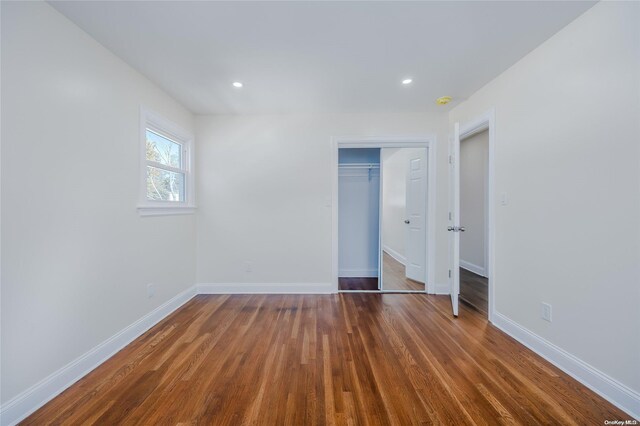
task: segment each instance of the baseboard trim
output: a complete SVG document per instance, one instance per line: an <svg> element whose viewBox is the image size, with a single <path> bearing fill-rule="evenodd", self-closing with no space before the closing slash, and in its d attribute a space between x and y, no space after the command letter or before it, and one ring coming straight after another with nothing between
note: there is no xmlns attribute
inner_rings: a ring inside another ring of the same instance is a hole
<svg viewBox="0 0 640 426"><path fill-rule="evenodd" d="M387 246L383 246L383 251L390 255L390 256L403 265L406 265L406 258L396 251Z"/></svg>
<svg viewBox="0 0 640 426"><path fill-rule="evenodd" d="M434 294L439 295L448 295L451 293L450 288L450 284L448 283L436 283L434 287Z"/></svg>
<svg viewBox="0 0 640 426"><path fill-rule="evenodd" d="M277 284L273 283L202 283L197 285L197 290L198 294L331 294L337 292L332 283L281 283Z"/></svg>
<svg viewBox="0 0 640 426"><path fill-rule="evenodd" d="M459 265L460 267L486 278L487 276L485 269L485 268L481 267L470 262L465 261L461 259L460 258Z"/></svg>
<svg viewBox="0 0 640 426"><path fill-rule="evenodd" d="M5 426L18 423L100 365L138 337L183 305L196 295L196 287L194 286L177 295L116 334L52 374L5 403L0 408L0 425Z"/></svg>
<svg viewBox="0 0 640 426"><path fill-rule="evenodd" d="M521 343L599 395L636 419L640 419L640 394L573 355L541 337L500 313L494 312L492 321L495 326Z"/></svg>
<svg viewBox="0 0 640 426"><path fill-rule="evenodd" d="M365 277L369 278L378 277L378 269L340 269L339 272L339 277L355 277L359 278L361 277Z"/></svg>

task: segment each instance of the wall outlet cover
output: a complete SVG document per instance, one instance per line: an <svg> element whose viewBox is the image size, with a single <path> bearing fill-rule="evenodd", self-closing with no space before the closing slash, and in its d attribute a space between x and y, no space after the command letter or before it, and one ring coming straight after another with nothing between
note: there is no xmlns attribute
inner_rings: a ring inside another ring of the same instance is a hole
<svg viewBox="0 0 640 426"><path fill-rule="evenodd" d="M544 303L541 303L541 318L549 322L552 322L552 307L550 304L546 303L542 302Z"/></svg>
<svg viewBox="0 0 640 426"><path fill-rule="evenodd" d="M155 294L156 290L156 285L152 283L148 283L150 284L147 284L147 294L148 298L153 298Z"/></svg>

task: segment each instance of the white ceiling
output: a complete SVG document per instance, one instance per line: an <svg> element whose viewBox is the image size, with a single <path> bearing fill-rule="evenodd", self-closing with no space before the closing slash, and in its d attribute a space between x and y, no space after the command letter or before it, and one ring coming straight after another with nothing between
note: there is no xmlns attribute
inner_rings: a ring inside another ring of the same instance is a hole
<svg viewBox="0 0 640 426"><path fill-rule="evenodd" d="M196 114L318 112L384 112L429 111L435 109L434 98L450 94L458 102L469 96L589 8L594 2L487 2L483 1L461 2L187 2L118 2L62 1L51 4L105 46L157 84ZM231 87L234 81L244 82L242 90ZM412 85L402 86L401 79L413 78Z"/></svg>

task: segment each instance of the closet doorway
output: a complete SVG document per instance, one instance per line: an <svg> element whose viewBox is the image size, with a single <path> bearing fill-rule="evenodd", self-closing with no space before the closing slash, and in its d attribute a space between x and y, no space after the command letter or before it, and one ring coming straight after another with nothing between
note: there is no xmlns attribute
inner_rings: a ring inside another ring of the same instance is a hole
<svg viewBox="0 0 640 426"><path fill-rule="evenodd" d="M415 293L433 292L433 245L429 238L433 207L432 192L430 146L429 139L421 141L401 142L339 142L334 144L336 175L333 194L334 220L334 274L336 290L343 292L386 292Z"/></svg>
<svg viewBox="0 0 640 426"><path fill-rule="evenodd" d="M341 290L381 290L380 259L380 208L381 196L380 173L380 156L381 150L377 148L346 148L339 150L339 192L339 222L340 226L339 239L339 282Z"/></svg>

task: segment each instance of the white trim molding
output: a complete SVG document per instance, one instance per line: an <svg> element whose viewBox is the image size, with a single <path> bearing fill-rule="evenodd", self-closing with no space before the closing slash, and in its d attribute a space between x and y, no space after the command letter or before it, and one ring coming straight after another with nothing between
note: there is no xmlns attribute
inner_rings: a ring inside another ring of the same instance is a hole
<svg viewBox="0 0 640 426"><path fill-rule="evenodd" d="M461 268L465 269L476 274L486 278L487 276L485 270L485 268L464 260L460 259L459 263Z"/></svg>
<svg viewBox="0 0 640 426"><path fill-rule="evenodd" d="M492 324L575 379L579 382L636 419L640 419L640 394L580 359L522 326L504 315L496 311L493 316Z"/></svg>
<svg viewBox="0 0 640 426"><path fill-rule="evenodd" d="M193 286L174 297L100 344L10 400L0 407L0 425L4 426L16 424L28 416L107 360L115 354L187 302L196 295L196 287Z"/></svg>
<svg viewBox="0 0 640 426"><path fill-rule="evenodd" d="M439 295L448 295L451 293L450 286L451 288L450 283L447 282L443 283L436 283L434 287L434 294Z"/></svg>
<svg viewBox="0 0 640 426"><path fill-rule="evenodd" d="M332 283L325 283L201 283L196 286L198 294L331 294L335 293Z"/></svg>
<svg viewBox="0 0 640 426"><path fill-rule="evenodd" d="M395 260L403 265L406 265L406 258L396 251L385 245L384 247L383 245L383 252L385 252Z"/></svg>
<svg viewBox="0 0 640 426"><path fill-rule="evenodd" d="M194 214L196 210L196 207L156 207L138 206L138 212L140 216L154 216L177 215L185 215Z"/></svg>
<svg viewBox="0 0 640 426"><path fill-rule="evenodd" d="M339 269L339 277L352 278L378 278L378 268L374 269Z"/></svg>

